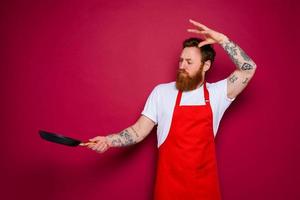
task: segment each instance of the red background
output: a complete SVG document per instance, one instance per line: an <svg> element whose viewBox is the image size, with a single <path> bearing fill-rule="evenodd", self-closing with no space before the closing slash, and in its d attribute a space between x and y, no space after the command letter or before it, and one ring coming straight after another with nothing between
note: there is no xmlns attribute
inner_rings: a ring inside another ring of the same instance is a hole
<svg viewBox="0 0 300 200"><path fill-rule="evenodd" d="M299 188L300 175L299 142L300 137L297 125L299 112L299 97L297 88L299 77L298 48L299 27L296 23L296 9L299 5L296 0L276 1L257 0L253 1L203 1L199 0L189 1L120 1L68 1L64 0L42 1L0 1L1 37L1 147L1 199L57 199L151 199L153 187L157 152L155 130L140 144L126 148L112 149L102 155L81 147L74 148L58 145L41 140L38 135L38 130L42 129L60 133L85 140L92 137L120 131L132 124L139 117L146 99L156 84L173 81L183 40L194 35L186 31L190 26L188 19L192 18L228 36L245 50L258 66L257 73L246 90L241 94L226 112L220 126L216 141L223 200L280 200L284 199L293 200L300 199ZM236 68L223 50L216 45L217 55L215 64L207 76L209 82L217 81L226 77Z"/></svg>

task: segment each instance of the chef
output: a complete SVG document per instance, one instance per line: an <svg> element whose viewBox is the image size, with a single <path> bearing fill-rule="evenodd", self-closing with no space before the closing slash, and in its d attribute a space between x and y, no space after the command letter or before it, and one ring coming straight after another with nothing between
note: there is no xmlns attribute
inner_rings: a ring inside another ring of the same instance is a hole
<svg viewBox="0 0 300 200"><path fill-rule="evenodd" d="M104 152L111 147L120 147L135 144L143 140L151 131L155 125L157 125L158 157L155 181L154 199L159 200L221 200L214 139L217 132L220 121L225 111L236 97L246 87L256 71L256 65L242 49L225 35L214 30L200 23L193 20L188 20L193 26L193 28L186 30L201 37L186 39L183 43L183 48L179 60L179 67L175 82L160 84L155 87L148 98L141 115L135 123L122 131L118 133L110 134L106 136L98 136L91 139L88 147L100 153ZM205 80L205 75L214 62L215 54L212 44L219 44L230 57L236 67L229 77L214 83L207 83Z"/></svg>

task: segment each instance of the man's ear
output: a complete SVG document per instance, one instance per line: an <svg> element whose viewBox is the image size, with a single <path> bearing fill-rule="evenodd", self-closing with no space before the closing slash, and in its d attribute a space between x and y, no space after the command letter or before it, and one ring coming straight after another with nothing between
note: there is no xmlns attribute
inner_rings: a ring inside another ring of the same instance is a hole
<svg viewBox="0 0 300 200"><path fill-rule="evenodd" d="M205 72L209 70L211 65L211 61L209 60L208 60L204 62L203 71Z"/></svg>

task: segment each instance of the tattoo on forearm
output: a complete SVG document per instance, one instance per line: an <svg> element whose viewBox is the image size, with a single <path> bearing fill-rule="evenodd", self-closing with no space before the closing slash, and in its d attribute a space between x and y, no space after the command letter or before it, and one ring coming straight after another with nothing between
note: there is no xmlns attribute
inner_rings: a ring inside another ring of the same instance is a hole
<svg viewBox="0 0 300 200"><path fill-rule="evenodd" d="M247 84L247 83L249 79L250 78L245 78L245 80L241 83L246 84Z"/></svg>
<svg viewBox="0 0 300 200"><path fill-rule="evenodd" d="M229 80L232 84L233 83L239 78L234 74L229 78Z"/></svg>
<svg viewBox="0 0 300 200"><path fill-rule="evenodd" d="M225 50L228 54L232 60L236 65L240 65L239 60L237 58L238 52L237 54L238 49L235 43L234 43L230 41L223 43L222 45Z"/></svg>
<svg viewBox="0 0 300 200"><path fill-rule="evenodd" d="M235 63L238 68L244 71L245 70L250 70L254 69L254 66L255 64L247 54L237 45L233 42L229 40L221 44L222 46L228 54L233 62Z"/></svg>
<svg viewBox="0 0 300 200"><path fill-rule="evenodd" d="M240 50L240 55L242 56L245 61L251 61L250 57L241 49L240 48L241 52Z"/></svg>
<svg viewBox="0 0 300 200"><path fill-rule="evenodd" d="M129 133L127 129L126 129L121 132L117 134L108 135L109 140L111 140L111 142L112 146L117 147L119 147L131 145L137 143L133 136Z"/></svg>
<svg viewBox="0 0 300 200"><path fill-rule="evenodd" d="M111 142L112 146L120 146L121 143L122 145L121 139L119 138L115 138L117 139L113 139Z"/></svg>
<svg viewBox="0 0 300 200"><path fill-rule="evenodd" d="M132 129L138 139L139 135L135 129L131 126L130 128Z"/></svg>

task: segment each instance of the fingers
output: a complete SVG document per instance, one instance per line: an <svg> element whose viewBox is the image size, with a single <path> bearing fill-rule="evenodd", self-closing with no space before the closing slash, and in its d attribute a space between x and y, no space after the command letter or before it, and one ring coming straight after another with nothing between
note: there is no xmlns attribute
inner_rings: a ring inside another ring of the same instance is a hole
<svg viewBox="0 0 300 200"><path fill-rule="evenodd" d="M210 32L207 30L202 30L202 31L194 29L187 29L188 32L191 32L201 34L207 34Z"/></svg>
<svg viewBox="0 0 300 200"><path fill-rule="evenodd" d="M201 34L201 31L194 29L187 29L188 32L191 32Z"/></svg>
<svg viewBox="0 0 300 200"><path fill-rule="evenodd" d="M93 146L95 147L92 147L92 151L93 150L99 153L102 153L108 149L108 147L107 143L103 142L99 143L97 143L97 144Z"/></svg>
<svg viewBox="0 0 300 200"><path fill-rule="evenodd" d="M105 137L101 136L96 136L98 137L95 137L91 139L88 140L91 142L86 143L87 148L91 149L99 153L102 153L106 151L109 147L109 146L106 141Z"/></svg>
<svg viewBox="0 0 300 200"><path fill-rule="evenodd" d="M109 147L106 143L104 145L99 147L96 151L99 153L102 153L106 151Z"/></svg>
<svg viewBox="0 0 300 200"><path fill-rule="evenodd" d="M197 33L195 34L200 34L204 35L205 40L206 38L206 36L211 34L211 30L207 27L204 25L200 23L190 19L189 21L199 29L187 29L188 32ZM210 43L200 43L198 46L200 47L205 45Z"/></svg>
<svg viewBox="0 0 300 200"><path fill-rule="evenodd" d="M94 142L96 142L102 138L101 136L96 136L96 137L89 139L89 141Z"/></svg>
<svg viewBox="0 0 300 200"><path fill-rule="evenodd" d="M95 144L96 146L97 142L92 142L94 143L90 142L85 144L87 144L86 147L88 148L90 148L94 147Z"/></svg>
<svg viewBox="0 0 300 200"><path fill-rule="evenodd" d="M191 19L189 19L190 23L191 23L197 27L201 30L209 30L209 28L202 24Z"/></svg>
<svg viewBox="0 0 300 200"><path fill-rule="evenodd" d="M205 40L205 41L200 42L198 45L199 48L205 45L211 44L211 42Z"/></svg>
<svg viewBox="0 0 300 200"><path fill-rule="evenodd" d="M198 46L199 47L201 47L205 45L212 44L213 42L213 40L211 39L213 32L213 31L204 25L200 23L190 19L189 21L198 28L196 29L187 29L187 31L192 33L201 34L203 35L204 40L199 43Z"/></svg>
<svg viewBox="0 0 300 200"><path fill-rule="evenodd" d="M93 146L92 147L91 149L96 151L101 147L103 146L103 142L99 142L97 143Z"/></svg>

